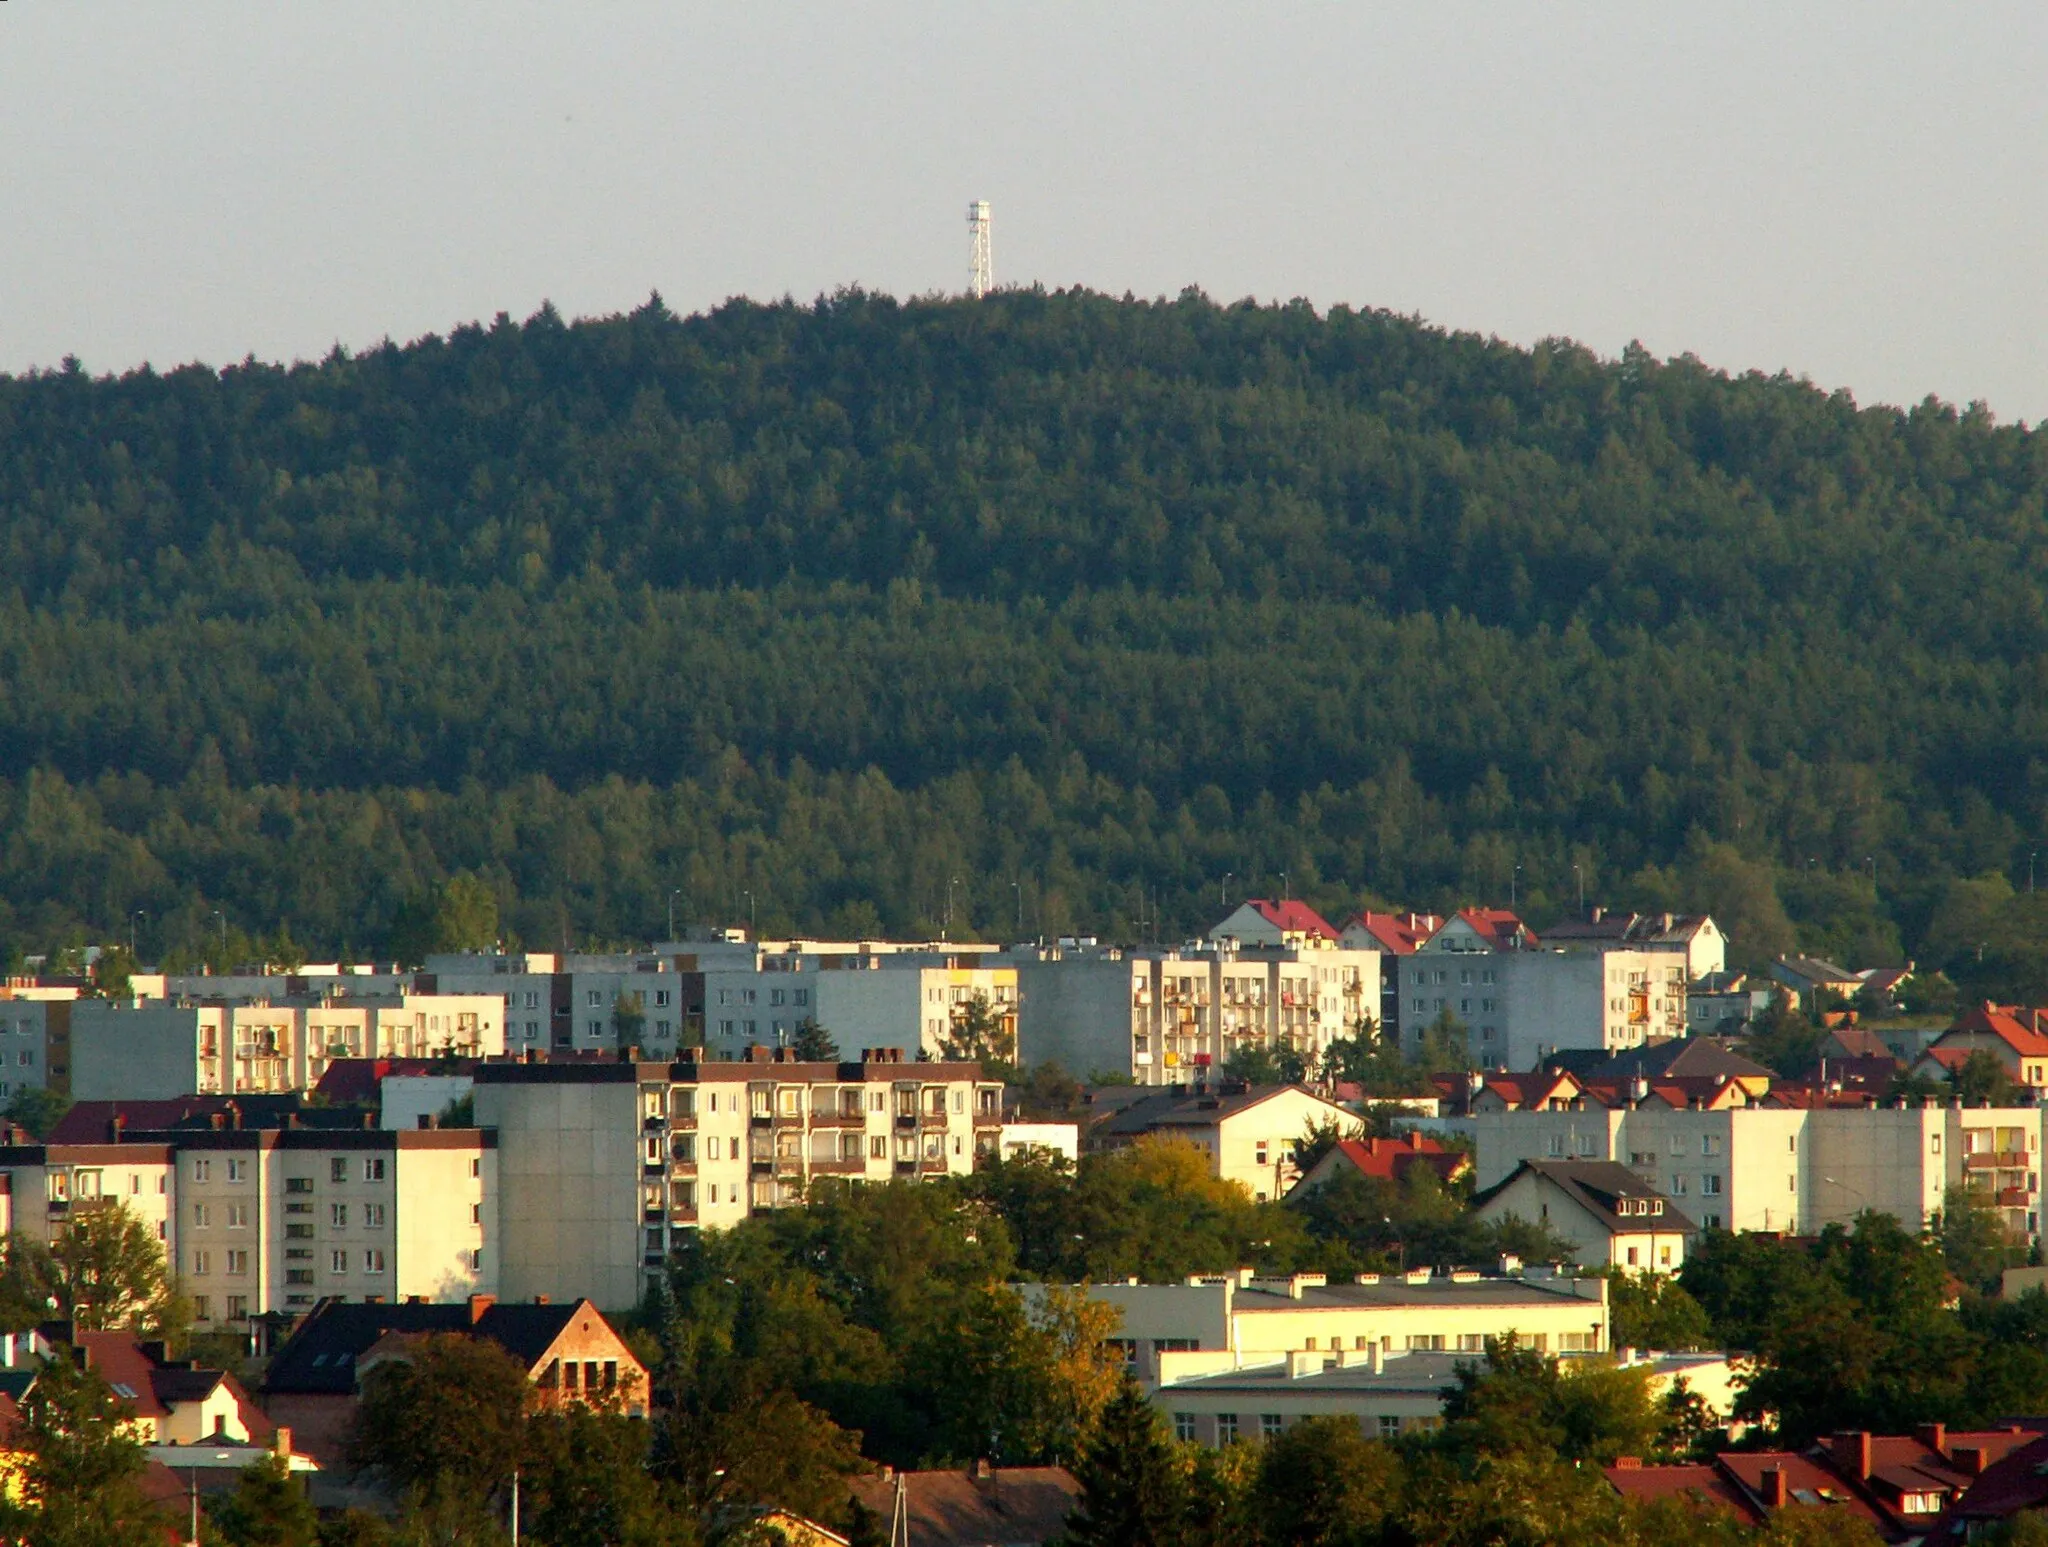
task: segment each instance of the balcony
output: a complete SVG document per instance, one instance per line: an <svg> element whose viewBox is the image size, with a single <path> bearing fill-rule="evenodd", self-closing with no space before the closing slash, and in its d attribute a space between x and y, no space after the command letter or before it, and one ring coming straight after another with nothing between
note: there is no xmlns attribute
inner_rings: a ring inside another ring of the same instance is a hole
<svg viewBox="0 0 2048 1547"><path fill-rule="evenodd" d="M862 1158L834 1158L826 1160L816 1160L811 1163L811 1172L818 1175L861 1175L865 1173L867 1161Z"/></svg>
<svg viewBox="0 0 2048 1547"><path fill-rule="evenodd" d="M1996 1200L1999 1206L2009 1208L2026 1208L2031 1195L2025 1187L2005 1187L1996 1194Z"/></svg>
<svg viewBox="0 0 2048 1547"><path fill-rule="evenodd" d="M671 1163L670 1169L674 1174L690 1176L697 1173L698 1163L694 1158L688 1159L675 1158Z"/></svg>
<svg viewBox="0 0 2048 1547"><path fill-rule="evenodd" d="M697 1125L697 1119L695 1113L675 1113L668 1120L668 1124L671 1129L695 1131Z"/></svg>
<svg viewBox="0 0 2048 1547"><path fill-rule="evenodd" d="M658 1133L666 1131L668 1127L668 1120L665 1116L657 1115L648 1115L643 1120L643 1132L650 1133Z"/></svg>
<svg viewBox="0 0 2048 1547"><path fill-rule="evenodd" d="M861 1112L825 1111L814 1113L811 1120L812 1126L832 1128L865 1127L866 1114Z"/></svg>

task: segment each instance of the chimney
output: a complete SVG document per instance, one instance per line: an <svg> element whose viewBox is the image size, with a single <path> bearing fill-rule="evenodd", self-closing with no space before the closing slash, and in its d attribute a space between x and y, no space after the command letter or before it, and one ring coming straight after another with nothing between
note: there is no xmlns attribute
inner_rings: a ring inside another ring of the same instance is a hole
<svg viewBox="0 0 2048 1547"><path fill-rule="evenodd" d="M988 1458L978 1458L972 1464L969 1471L969 1478L979 1486L986 1487L993 1482L993 1466Z"/></svg>
<svg viewBox="0 0 2048 1547"><path fill-rule="evenodd" d="M1937 1422L1918 1425L1914 1431L1915 1436L1923 1446L1937 1453L1946 1454L1946 1435L1945 1424Z"/></svg>
<svg viewBox="0 0 2048 1547"><path fill-rule="evenodd" d="M1782 1465L1764 1468L1760 1475L1760 1491L1764 1504L1771 1509L1782 1509L1787 1506L1789 1493L1787 1475Z"/></svg>
<svg viewBox="0 0 2048 1547"><path fill-rule="evenodd" d="M127 1120L125 1115L117 1112L108 1120L108 1135L110 1143L119 1144L122 1140Z"/></svg>
<svg viewBox="0 0 2048 1547"><path fill-rule="evenodd" d="M287 1460L292 1456L292 1428L287 1425L276 1425L272 1441L272 1450L274 1455Z"/></svg>
<svg viewBox="0 0 2048 1547"><path fill-rule="evenodd" d="M1950 1454L1951 1464L1957 1469L1972 1477L1982 1475L1989 1463L1989 1454L1983 1446L1956 1446Z"/></svg>
<svg viewBox="0 0 2048 1547"><path fill-rule="evenodd" d="M496 1296L489 1294L471 1294L467 1300L470 1323L473 1327L496 1302Z"/></svg>
<svg viewBox="0 0 2048 1547"><path fill-rule="evenodd" d="M539 1294L534 1296L533 1303L539 1306L544 1306L551 1303L549 1295Z"/></svg>
<svg viewBox="0 0 2048 1547"><path fill-rule="evenodd" d="M1871 1474L1871 1436L1869 1431L1843 1431L1834 1435L1831 1442L1831 1453L1837 1468L1859 1481L1867 1481Z"/></svg>

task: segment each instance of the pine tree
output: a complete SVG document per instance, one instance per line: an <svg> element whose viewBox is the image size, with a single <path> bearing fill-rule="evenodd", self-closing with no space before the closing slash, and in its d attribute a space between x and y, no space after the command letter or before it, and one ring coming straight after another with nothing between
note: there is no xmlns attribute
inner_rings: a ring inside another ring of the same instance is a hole
<svg viewBox="0 0 2048 1547"><path fill-rule="evenodd" d="M1133 1383L1128 1382L1104 1410L1094 1435L1075 1470L1082 1487L1081 1506L1068 1525L1067 1540L1074 1547L1179 1547L1185 1502L1183 1477L1158 1415Z"/></svg>

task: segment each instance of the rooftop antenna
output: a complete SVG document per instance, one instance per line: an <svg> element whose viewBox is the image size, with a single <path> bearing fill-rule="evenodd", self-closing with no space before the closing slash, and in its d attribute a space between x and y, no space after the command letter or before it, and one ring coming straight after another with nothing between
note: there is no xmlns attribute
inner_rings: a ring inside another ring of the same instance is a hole
<svg viewBox="0 0 2048 1547"><path fill-rule="evenodd" d="M969 204L967 218L970 234L970 278L968 292L972 298L981 299L994 286L991 241L991 209L988 201L982 200Z"/></svg>

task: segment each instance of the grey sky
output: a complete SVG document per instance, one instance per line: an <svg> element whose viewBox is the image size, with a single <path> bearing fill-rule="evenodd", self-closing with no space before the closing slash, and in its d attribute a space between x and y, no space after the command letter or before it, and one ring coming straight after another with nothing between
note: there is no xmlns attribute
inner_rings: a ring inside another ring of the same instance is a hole
<svg viewBox="0 0 2048 1547"><path fill-rule="evenodd" d="M74 351L95 371L199 359L304 357L554 301L567 314L628 309L656 287L675 309L860 283L902 294L963 285L968 200L994 202L997 279L1168 295L1193 282L1214 294L1382 305L1524 342L1562 332L1612 355L1632 338L1731 368L1789 369L1870 400L1987 399L2003 418L2048 418L2048 8L2031 3L1571 4L917 4L394 3L304 4L14 0L0 5L0 370L50 364Z"/></svg>

